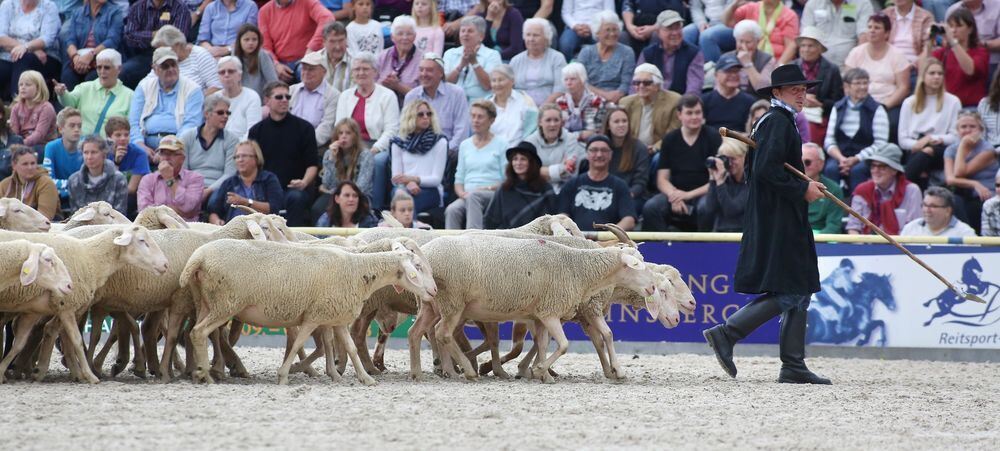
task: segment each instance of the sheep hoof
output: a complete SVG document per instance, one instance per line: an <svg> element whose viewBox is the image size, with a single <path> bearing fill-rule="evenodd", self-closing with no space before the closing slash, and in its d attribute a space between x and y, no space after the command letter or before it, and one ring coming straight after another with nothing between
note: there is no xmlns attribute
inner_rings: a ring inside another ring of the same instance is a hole
<svg viewBox="0 0 1000 451"><path fill-rule="evenodd" d="M548 374L552 377L560 377L560 375L556 372L550 368L549 370L548 368Z"/></svg>
<svg viewBox="0 0 1000 451"><path fill-rule="evenodd" d="M135 376L141 379L146 379L147 377L147 373L145 369L141 369L133 367L130 370L134 376Z"/></svg>
<svg viewBox="0 0 1000 451"><path fill-rule="evenodd" d="M306 365L304 368L304 373L308 375L310 377L319 377L320 373L314 369L311 365Z"/></svg>
<svg viewBox="0 0 1000 451"><path fill-rule="evenodd" d="M112 365L111 372L111 377L115 377L119 374L124 371L127 366L127 363L122 361L117 361Z"/></svg>
<svg viewBox="0 0 1000 451"><path fill-rule="evenodd" d="M478 373L474 372L470 373L466 373L465 376L466 380L470 382L475 382L479 380L479 378Z"/></svg>
<svg viewBox="0 0 1000 451"><path fill-rule="evenodd" d="M100 383L100 379L99 379L95 376L91 376L87 378L87 380L80 382L86 382L92 384L96 384Z"/></svg>
<svg viewBox="0 0 1000 451"><path fill-rule="evenodd" d="M373 377L367 375L363 377L359 377L360 382L366 386L373 386L377 385L377 383Z"/></svg>
<svg viewBox="0 0 1000 451"><path fill-rule="evenodd" d="M509 380L512 379L511 375L501 368L497 371L494 371L495 377L501 379L505 380ZM482 368L480 372L481 375L486 375L482 373Z"/></svg>
<svg viewBox="0 0 1000 451"><path fill-rule="evenodd" d="M373 362L374 367L380 371L380 372L384 372L387 369L383 361L379 360Z"/></svg>
<svg viewBox="0 0 1000 451"><path fill-rule="evenodd" d="M197 383L214 384L214 381L209 373L203 370L199 369L192 372L192 382Z"/></svg>
<svg viewBox="0 0 1000 451"><path fill-rule="evenodd" d="M41 382L45 379L46 373L36 369L32 375L31 378L34 382Z"/></svg>
<svg viewBox="0 0 1000 451"><path fill-rule="evenodd" d="M241 378L248 378L250 377L249 373L246 369L242 367L237 367L239 368L234 368L230 370L229 375L230 377Z"/></svg>
<svg viewBox="0 0 1000 451"><path fill-rule="evenodd" d="M410 375L410 379L414 382L419 382L423 381L423 377L421 374L415 373L411 373Z"/></svg>
<svg viewBox="0 0 1000 451"><path fill-rule="evenodd" d="M213 367L209 371L210 378L218 380L223 380L226 378L224 370L220 370Z"/></svg>
<svg viewBox="0 0 1000 451"><path fill-rule="evenodd" d="M288 375L279 375L278 380L278 385L288 385L289 380Z"/></svg>

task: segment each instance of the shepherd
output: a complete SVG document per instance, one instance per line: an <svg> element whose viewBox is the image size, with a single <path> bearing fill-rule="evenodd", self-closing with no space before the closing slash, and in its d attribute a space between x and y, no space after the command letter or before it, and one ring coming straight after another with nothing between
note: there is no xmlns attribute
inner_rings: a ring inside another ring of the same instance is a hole
<svg viewBox="0 0 1000 451"><path fill-rule="evenodd" d="M735 289L740 292L760 295L732 315L723 323L702 332L725 372L734 379L738 372L732 357L735 344L772 318L780 314L779 351L782 364L778 379L779 383L831 384L830 380L812 373L805 364L805 343L808 305L812 294L820 290L816 250L808 213L808 203L824 197L822 183L814 181L807 182L797 178L784 168L787 163L802 171L801 137L796 127L795 116L803 108L808 88L819 84L820 80L808 80L798 65L788 64L776 68L772 73L770 85L756 91L763 97L770 97L771 109L754 124L752 135L758 147L750 152L745 169L745 179L749 185L749 195L741 244L735 275Z"/></svg>

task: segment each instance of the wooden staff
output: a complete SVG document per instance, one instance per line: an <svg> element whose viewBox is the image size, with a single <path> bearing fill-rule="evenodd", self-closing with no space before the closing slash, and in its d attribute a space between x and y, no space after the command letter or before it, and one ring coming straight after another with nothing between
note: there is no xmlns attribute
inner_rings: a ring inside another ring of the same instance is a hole
<svg viewBox="0 0 1000 451"><path fill-rule="evenodd" d="M985 300L974 294L961 290L952 283L899 243L879 227L853 209L822 186L820 189L824 196L869 227L934 276L956 294L964 299L985 304ZM757 144L746 135L723 127L719 129L720 135L738 140L755 149ZM809 177L788 163L784 163L785 168L804 181L813 182Z"/></svg>

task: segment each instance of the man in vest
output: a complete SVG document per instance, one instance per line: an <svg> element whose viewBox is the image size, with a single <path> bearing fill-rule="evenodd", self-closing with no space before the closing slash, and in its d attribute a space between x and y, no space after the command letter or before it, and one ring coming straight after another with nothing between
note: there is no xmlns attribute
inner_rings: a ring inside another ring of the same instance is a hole
<svg viewBox="0 0 1000 451"><path fill-rule="evenodd" d="M825 164L824 175L838 183L846 178L847 186L846 192L851 193L856 186L869 179L870 174L867 166L859 163L867 160L874 152L887 144L889 137L889 119L885 108L871 97L868 92L870 77L864 69L856 68L847 71L843 76L846 96L835 104L831 113L824 144L828 157Z"/></svg>
<svg viewBox="0 0 1000 451"><path fill-rule="evenodd" d="M725 322L703 332L724 371L734 379L738 372L732 357L735 344L776 316L781 315L779 350L782 363L778 383L831 384L830 380L812 373L805 364L805 337L810 296L820 289L816 250L808 214L808 204L823 197L824 185L818 181L803 181L785 169L785 163L803 171L800 135L796 127L795 116L804 106L808 87L818 84L819 80L807 81L799 65L789 64L778 67L773 73L771 85L756 92L763 97L771 97L771 108L755 125L753 134L757 147L748 154L745 172L750 191L746 208L744 229L735 276L735 289L740 292L761 295L728 317Z"/></svg>
<svg viewBox="0 0 1000 451"><path fill-rule="evenodd" d="M152 65L155 77L147 77L138 84L133 96L129 113L130 133L130 141L145 151L153 163L159 162L159 158L155 151L158 147L161 138L170 135L177 135L189 129L198 127L202 121L202 108L204 100L201 87L196 83L179 75L178 56L168 47L160 47L154 52Z"/></svg>
<svg viewBox="0 0 1000 451"><path fill-rule="evenodd" d="M652 64L658 68L663 76L663 89L673 91L680 94L700 94L704 83L704 57L699 49L683 40L683 30L684 22L680 14L673 10L665 10L658 15L656 24L659 41L647 47L641 52L637 64L648 63Z"/></svg>

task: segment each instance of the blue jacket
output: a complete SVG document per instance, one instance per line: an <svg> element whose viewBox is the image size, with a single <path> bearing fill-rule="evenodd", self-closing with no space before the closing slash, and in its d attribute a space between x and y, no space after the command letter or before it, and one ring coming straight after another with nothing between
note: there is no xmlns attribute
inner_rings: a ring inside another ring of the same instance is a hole
<svg viewBox="0 0 1000 451"><path fill-rule="evenodd" d="M861 126L853 137L847 137L842 130L842 126L846 113L849 98L845 97L836 103L834 106L838 113L837 122L835 129L835 140L839 149L845 157L850 157L856 155L863 149L871 145L875 139L871 125L873 122L875 114L880 104L874 100L871 96L867 96L862 102L860 106L860 122Z"/></svg>
<svg viewBox="0 0 1000 451"><path fill-rule="evenodd" d="M269 203L271 213L276 214L284 208L284 193L276 175L266 170L259 170L257 176L251 186L253 193L252 199ZM211 197L211 204L208 209L210 213L214 213L227 222L237 216L245 214L242 210L233 208L226 204L226 194L230 192L239 193L242 188L242 182L238 174L224 180L217 191Z"/></svg>
<svg viewBox="0 0 1000 451"><path fill-rule="evenodd" d="M68 19L68 26L64 26L61 38L64 51L71 44L78 48L84 48L92 25L93 23L94 38L98 45L104 44L105 48L117 49L121 46L124 23L124 13L122 9L111 3L107 3L99 10L96 18L91 18L90 4L86 4L74 11Z"/></svg>

